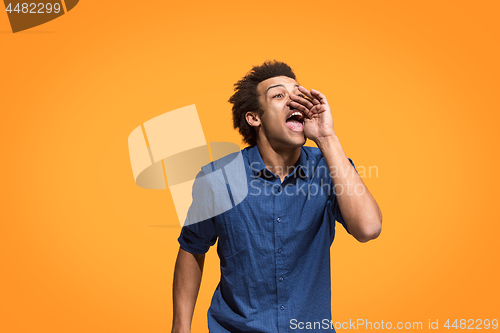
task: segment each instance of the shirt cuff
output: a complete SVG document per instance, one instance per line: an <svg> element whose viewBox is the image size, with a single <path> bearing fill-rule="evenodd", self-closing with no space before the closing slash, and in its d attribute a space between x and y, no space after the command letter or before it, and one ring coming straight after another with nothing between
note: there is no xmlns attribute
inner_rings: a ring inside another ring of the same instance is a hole
<svg viewBox="0 0 500 333"><path fill-rule="evenodd" d="M198 237L190 230L187 227L183 227L180 236L178 237L178 241L181 247L186 251L195 254L205 254L209 249L212 244L204 243L203 240Z"/></svg>

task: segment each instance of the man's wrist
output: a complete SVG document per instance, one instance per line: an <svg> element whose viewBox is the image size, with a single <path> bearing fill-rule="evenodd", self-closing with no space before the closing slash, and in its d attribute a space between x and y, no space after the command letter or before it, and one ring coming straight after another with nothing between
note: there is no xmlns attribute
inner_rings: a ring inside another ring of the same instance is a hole
<svg viewBox="0 0 500 333"><path fill-rule="evenodd" d="M337 145L340 145L340 141L336 135L333 135L331 136L319 138L315 140L314 141L318 147L322 152L326 149L329 149Z"/></svg>
<svg viewBox="0 0 500 333"><path fill-rule="evenodd" d="M191 331L191 329L189 327L185 328L187 327L182 328L178 327L173 327L171 331L171 333L190 333Z"/></svg>
<svg viewBox="0 0 500 333"><path fill-rule="evenodd" d="M183 320L183 318L178 318L174 317L173 319L172 328L172 333L190 333L191 331L191 320L186 320L188 319Z"/></svg>

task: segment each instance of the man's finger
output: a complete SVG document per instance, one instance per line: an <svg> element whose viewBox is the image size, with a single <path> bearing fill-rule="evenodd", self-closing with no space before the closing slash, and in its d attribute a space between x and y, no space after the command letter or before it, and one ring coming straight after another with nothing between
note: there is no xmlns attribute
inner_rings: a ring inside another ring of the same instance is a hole
<svg viewBox="0 0 500 333"><path fill-rule="evenodd" d="M307 118L308 116L309 118L311 111L303 105L299 103L292 101L290 101L289 104L289 106L300 111L304 112Z"/></svg>
<svg viewBox="0 0 500 333"><path fill-rule="evenodd" d="M308 97L314 105L320 104L320 101L313 96L307 89L300 85L298 89Z"/></svg>
<svg viewBox="0 0 500 333"><path fill-rule="evenodd" d="M313 89L311 89L310 93L318 100L322 103L320 104L328 104L328 102L325 95L324 95L318 91Z"/></svg>
<svg viewBox="0 0 500 333"><path fill-rule="evenodd" d="M295 95L291 94L290 97L293 101L297 102L303 105L309 109L313 107L314 106L312 102L309 100L300 96Z"/></svg>

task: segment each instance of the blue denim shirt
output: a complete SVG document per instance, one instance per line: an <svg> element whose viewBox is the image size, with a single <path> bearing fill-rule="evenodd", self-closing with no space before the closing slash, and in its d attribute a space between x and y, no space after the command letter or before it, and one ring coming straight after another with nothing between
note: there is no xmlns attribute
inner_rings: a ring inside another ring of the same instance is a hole
<svg viewBox="0 0 500 333"><path fill-rule="evenodd" d="M335 221L339 221L349 233L340 211L335 192L325 159L318 148L303 146L297 165L285 178L282 184L279 177L266 168L256 145L241 150L248 187L248 193L244 199L232 208L216 216L183 227L178 241L184 250L197 254L206 253L218 238L217 252L220 258L220 281L214 293L208 313L209 332L253 332L335 332L331 324L331 298L330 247L335 237ZM310 330L297 329L300 322L316 325ZM214 168L215 161L202 169ZM355 169L354 162L349 160Z"/></svg>

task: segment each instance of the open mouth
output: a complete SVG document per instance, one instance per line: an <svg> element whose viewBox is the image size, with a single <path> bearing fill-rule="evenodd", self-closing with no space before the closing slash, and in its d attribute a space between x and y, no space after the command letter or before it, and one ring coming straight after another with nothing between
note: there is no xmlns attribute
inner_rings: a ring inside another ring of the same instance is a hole
<svg viewBox="0 0 500 333"><path fill-rule="evenodd" d="M286 124L292 131L301 132L303 131L304 119L304 114L296 109L291 109L286 120Z"/></svg>

